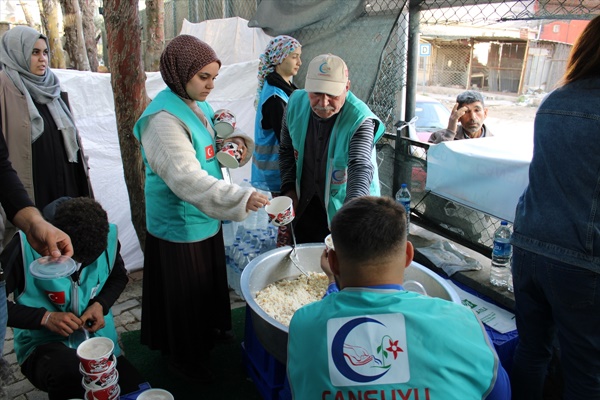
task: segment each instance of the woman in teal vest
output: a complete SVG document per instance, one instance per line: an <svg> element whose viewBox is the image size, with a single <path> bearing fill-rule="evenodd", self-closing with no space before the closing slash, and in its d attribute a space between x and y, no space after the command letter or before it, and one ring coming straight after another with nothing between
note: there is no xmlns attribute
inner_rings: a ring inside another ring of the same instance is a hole
<svg viewBox="0 0 600 400"><path fill-rule="evenodd" d="M197 383L211 382L214 378L209 365L210 350L215 340L231 338L231 317L221 220L241 221L268 203L268 198L254 190L225 182L217 159L212 107L205 101L212 89L222 63L209 45L190 35L180 35L171 41L161 55L160 66L161 75L168 87L158 94L144 112L134 127L134 134L141 144L146 176L145 189L147 234L145 248L141 341L152 349L158 349L167 357L170 369L181 377ZM251 153L243 146L242 166L250 159ZM247 145L252 145L250 137L243 137Z"/></svg>
<svg viewBox="0 0 600 400"><path fill-rule="evenodd" d="M119 373L119 384L123 394L135 391L144 380L133 366L123 356L119 347L111 307L127 285L128 277L120 254L116 225L109 224L106 212L99 203L88 197L71 198L63 197L49 204L44 210L44 216L71 237L74 249L73 259L78 263L78 268L69 276L46 280L36 278L28 269L31 262L41 257L28 243L23 232L15 236L0 258L7 275L7 292L14 294L14 303L8 302L8 325L14 328L14 349L22 372L35 387L48 393L49 400L58 399L83 398L84 394L76 349L77 341L71 341L70 335L83 327L93 335L111 338L115 345L114 354L117 358L117 369Z"/></svg>
<svg viewBox="0 0 600 400"><path fill-rule="evenodd" d="M280 35L271 40L260 58L258 76L258 84L255 126L255 137L256 143L252 166L252 183L254 187L269 191L275 196L280 192L281 181L279 170L279 147L282 118L290 95L297 88L292 81L302 64L301 59L301 45L296 39L285 35Z"/></svg>

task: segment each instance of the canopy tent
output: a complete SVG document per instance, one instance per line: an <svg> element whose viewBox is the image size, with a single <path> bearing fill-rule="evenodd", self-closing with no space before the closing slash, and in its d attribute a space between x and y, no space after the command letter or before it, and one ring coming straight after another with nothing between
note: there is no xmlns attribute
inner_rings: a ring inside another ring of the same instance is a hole
<svg viewBox="0 0 600 400"><path fill-rule="evenodd" d="M62 89L68 93L76 124L80 132L86 154L89 158L91 180L95 196L107 211L111 222L118 225L121 251L127 270L135 270L143 267L143 255L131 219L128 193L125 183L117 130L113 94L109 74L57 69L53 70L60 80ZM232 110L236 116L237 127L253 137L255 112L253 104L257 88L258 57L271 38L259 29L247 28L247 22L239 17L220 20L212 20L196 24L185 21L181 33L191 34L207 42L215 49L223 64L216 81L215 88L208 99L214 109L225 108ZM147 72L146 88L148 95L151 99L166 86L158 72ZM250 176L250 162L242 168L230 171L233 181L238 183Z"/></svg>

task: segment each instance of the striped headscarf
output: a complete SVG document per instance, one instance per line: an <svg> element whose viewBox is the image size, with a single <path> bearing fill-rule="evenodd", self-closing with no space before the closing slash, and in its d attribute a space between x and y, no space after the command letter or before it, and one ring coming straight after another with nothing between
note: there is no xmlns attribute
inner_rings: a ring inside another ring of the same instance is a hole
<svg viewBox="0 0 600 400"><path fill-rule="evenodd" d="M176 94L182 98L187 99L191 99L185 89L187 84L194 76L199 71L207 65L213 62L217 62L221 67L221 62L218 58L215 52L208 44L193 36L189 35L179 35L172 39L166 47L161 55L160 62L160 70L162 78L169 88Z"/></svg>
<svg viewBox="0 0 600 400"><path fill-rule="evenodd" d="M275 70L275 67L280 64L294 51L302 45L297 40L290 36L285 35L281 35L272 39L269 43L264 53L259 56L258 78L257 103L260 96L266 77Z"/></svg>

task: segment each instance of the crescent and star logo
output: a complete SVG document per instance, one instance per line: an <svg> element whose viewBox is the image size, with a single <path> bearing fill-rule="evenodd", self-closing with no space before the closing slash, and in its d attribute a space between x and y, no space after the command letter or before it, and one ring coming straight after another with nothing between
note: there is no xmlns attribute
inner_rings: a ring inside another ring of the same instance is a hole
<svg viewBox="0 0 600 400"><path fill-rule="evenodd" d="M335 169L337 170L333 170L331 178L331 184L336 185L338 185L343 184L347 182L347 169Z"/></svg>
<svg viewBox="0 0 600 400"><path fill-rule="evenodd" d="M329 369L331 383L336 386L356 386L372 383L377 384L400 383L407 382L410 378L409 364L404 315L397 313L355 317L335 318L329 320L327 326Z"/></svg>
<svg viewBox="0 0 600 400"><path fill-rule="evenodd" d="M331 70L331 69L327 63L328 62L324 62L319 66L319 70L320 74L329 74Z"/></svg>
<svg viewBox="0 0 600 400"><path fill-rule="evenodd" d="M65 292L56 292L46 291L46 294L49 300L54 303L58 305L64 305L66 300Z"/></svg>
<svg viewBox="0 0 600 400"><path fill-rule="evenodd" d="M205 156L207 160L210 160L215 157L215 151L213 145L209 145L205 147Z"/></svg>
<svg viewBox="0 0 600 400"><path fill-rule="evenodd" d="M363 348L358 348L352 345L345 345L346 340L351 331L359 325L369 323L383 324L371 318L358 318L346 323L337 333L334 338L332 345L332 356L335 366L342 375L351 380L356 382L365 383L372 382L380 378L389 372L389 366L385 371L380 374L370 375L363 375L353 370L351 366L365 365L370 362L377 360L374 356L370 354Z"/></svg>

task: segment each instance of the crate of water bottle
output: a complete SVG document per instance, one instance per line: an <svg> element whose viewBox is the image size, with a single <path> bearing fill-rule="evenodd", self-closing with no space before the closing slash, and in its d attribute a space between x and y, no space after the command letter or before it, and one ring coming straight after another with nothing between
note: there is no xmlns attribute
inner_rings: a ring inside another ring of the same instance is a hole
<svg viewBox="0 0 600 400"><path fill-rule="evenodd" d="M243 270L253 259L270 250L274 249L276 244L276 231L273 229L240 230L238 235L236 235L232 244L226 248L226 256L228 271L228 279L230 287L241 297L240 277Z"/></svg>
<svg viewBox="0 0 600 400"><path fill-rule="evenodd" d="M223 221L223 230L227 267L227 275L230 288L235 291L237 295L242 296L240 282L241 273L247 264L255 258L268 251L276 247L277 232L276 228L269 223L267 213L263 207L256 212L250 212L248 216L244 221L240 222ZM243 187L251 187L250 183L246 179L239 185ZM269 193L256 189L260 192L271 198Z"/></svg>
<svg viewBox="0 0 600 400"><path fill-rule="evenodd" d="M252 229L245 229L243 225L239 225L236 234L233 239L226 243L225 251L229 286L241 297L241 292L240 281L241 273L247 264L257 257L266 252L275 248L276 242L277 231L272 227L250 230Z"/></svg>

